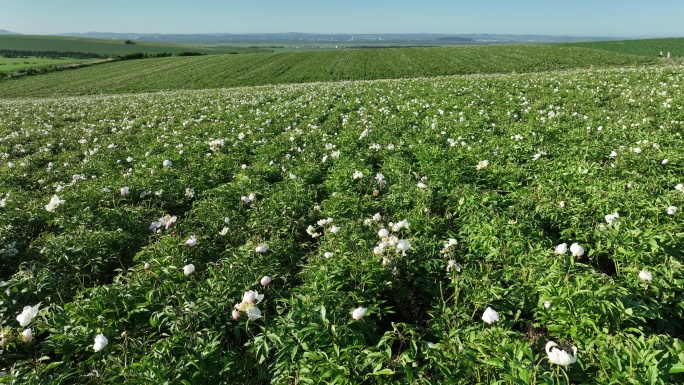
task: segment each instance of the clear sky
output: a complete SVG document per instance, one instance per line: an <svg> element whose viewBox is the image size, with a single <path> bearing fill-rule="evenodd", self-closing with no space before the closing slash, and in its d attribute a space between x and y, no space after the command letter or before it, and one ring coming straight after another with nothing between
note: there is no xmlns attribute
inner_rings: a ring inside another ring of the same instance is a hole
<svg viewBox="0 0 684 385"><path fill-rule="evenodd" d="M102 32L155 33L252 33L303 32L327 34L340 33L432 33L465 34L471 33L638 37L684 37L684 0L426 0L416 1L394 0L245 0L238 1L224 0L0 0L0 29L26 34L51 34L94 31Z"/></svg>

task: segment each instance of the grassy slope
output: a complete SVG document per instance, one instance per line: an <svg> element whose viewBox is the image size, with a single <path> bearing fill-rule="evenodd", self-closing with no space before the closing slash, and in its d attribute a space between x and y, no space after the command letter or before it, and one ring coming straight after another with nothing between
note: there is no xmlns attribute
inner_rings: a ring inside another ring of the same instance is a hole
<svg viewBox="0 0 684 385"><path fill-rule="evenodd" d="M664 56L669 50L674 58L684 56L684 38L665 38L661 39L628 40L620 41L603 41L566 44L568 45L609 51L626 54L630 54L651 57L657 57L659 52L662 51Z"/></svg>
<svg viewBox="0 0 684 385"><path fill-rule="evenodd" d="M88 62L102 59L82 59L62 58L58 59L32 57L25 58L0 58L0 71L10 71L25 68L53 65L63 65L73 63L79 63Z"/></svg>
<svg viewBox="0 0 684 385"><path fill-rule="evenodd" d="M0 97L25 97L137 92L184 89L200 89L292 83L391 78L404 78L483 73L535 72L560 69L583 68L592 66L638 65L655 63L656 60L583 48L557 45L516 45L512 46L494 46L333 51L291 52L263 54L231 55L150 59L107 64L86 68L4 81L0 89Z"/></svg>
<svg viewBox="0 0 684 385"><path fill-rule="evenodd" d="M224 46L212 48L182 45L141 42L131 45L124 44L122 40L112 40L87 38L33 35L0 35L0 49L43 51L72 51L94 53L109 55L119 55L134 52L156 53L161 52L175 53L185 51L196 51L208 54L219 54L235 52L254 52L259 50L249 48Z"/></svg>

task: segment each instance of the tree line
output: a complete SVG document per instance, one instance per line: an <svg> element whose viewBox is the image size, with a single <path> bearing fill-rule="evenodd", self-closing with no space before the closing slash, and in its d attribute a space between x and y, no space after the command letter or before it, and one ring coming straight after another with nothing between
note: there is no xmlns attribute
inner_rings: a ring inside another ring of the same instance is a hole
<svg viewBox="0 0 684 385"><path fill-rule="evenodd" d="M72 51L42 51L22 50L0 49L0 56L7 58L25 58L31 56L41 58L52 58L50 59L67 58L83 59L92 58L106 58L109 56L103 54Z"/></svg>

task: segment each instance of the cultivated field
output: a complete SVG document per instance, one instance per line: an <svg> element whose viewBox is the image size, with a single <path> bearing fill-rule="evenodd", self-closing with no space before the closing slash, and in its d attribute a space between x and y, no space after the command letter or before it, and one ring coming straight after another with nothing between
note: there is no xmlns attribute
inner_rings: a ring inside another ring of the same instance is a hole
<svg viewBox="0 0 684 385"><path fill-rule="evenodd" d="M206 54L220 54L236 52L256 52L261 50L245 47L222 46L218 47L201 47L194 45L167 44L147 42L135 42L135 44L124 44L124 40L114 40L87 38L34 35L0 35L0 50L56 51L67 51L91 53L110 56L122 55L135 52L152 53L159 53L163 52L174 53L189 51L194 51Z"/></svg>
<svg viewBox="0 0 684 385"><path fill-rule="evenodd" d="M684 56L684 38L665 38L661 39L630 40L618 41L605 41L576 43L572 43L567 45L617 52L620 53L637 55L656 58L661 50L664 56L670 51L672 58L680 58Z"/></svg>
<svg viewBox="0 0 684 385"><path fill-rule="evenodd" d="M502 46L353 50L273 53L269 54L222 55L195 57L178 57L136 60L104 64L92 67L16 79L7 79L0 83L0 97L53 96L122 93L168 90L250 86L272 84L399 78L429 77L458 74L532 72L577 68L594 68L656 64L656 59L576 47L557 45L508 45Z"/></svg>
<svg viewBox="0 0 684 385"><path fill-rule="evenodd" d="M0 100L0 321L3 325L0 381L27 383L339 384L547 383L671 384L684 382L677 365L684 362L684 276L682 272L684 181L682 66L641 66L537 73L329 83L121 95ZM137 82L151 89L226 85L237 67L256 75L260 70L217 57L213 72L192 73L206 57L165 62L146 74L142 60L0 83L3 96L138 91ZM433 65L437 75L453 61L451 50L379 51L374 55L407 55L390 69L366 58L366 66L349 76L330 67L335 78L408 76ZM555 66L584 67L622 56L577 57L583 50L539 46L558 54L545 62L526 51L517 63L513 53L482 61L481 71L505 71L541 70ZM284 65L262 69L272 83L292 80L297 72ZM514 47L490 47L477 52L480 59L492 55ZM569 353L551 349L549 342L567 345ZM299 81L322 80L301 71Z"/></svg>

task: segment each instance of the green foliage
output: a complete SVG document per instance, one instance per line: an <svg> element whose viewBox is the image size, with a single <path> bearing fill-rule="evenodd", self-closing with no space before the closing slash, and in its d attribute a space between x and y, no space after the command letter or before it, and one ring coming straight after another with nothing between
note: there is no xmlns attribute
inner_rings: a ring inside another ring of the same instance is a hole
<svg viewBox="0 0 684 385"><path fill-rule="evenodd" d="M0 100L0 262L1 382L44 384L116 383L245 384L277 383L400 384L547 383L648 384L682 383L684 357L683 242L682 210L668 214L670 206L684 207L681 137L683 117L682 70L678 67L651 66L449 78L328 83L130 95ZM545 347L549 341L577 348L576 362L564 367L551 362ZM561 243L582 245L584 254L555 253ZM109 342L96 352L94 340L101 333ZM487 307L497 311L498 322L482 317ZM163 59L201 63L207 57ZM38 313L27 321L28 306L38 306Z"/></svg>

